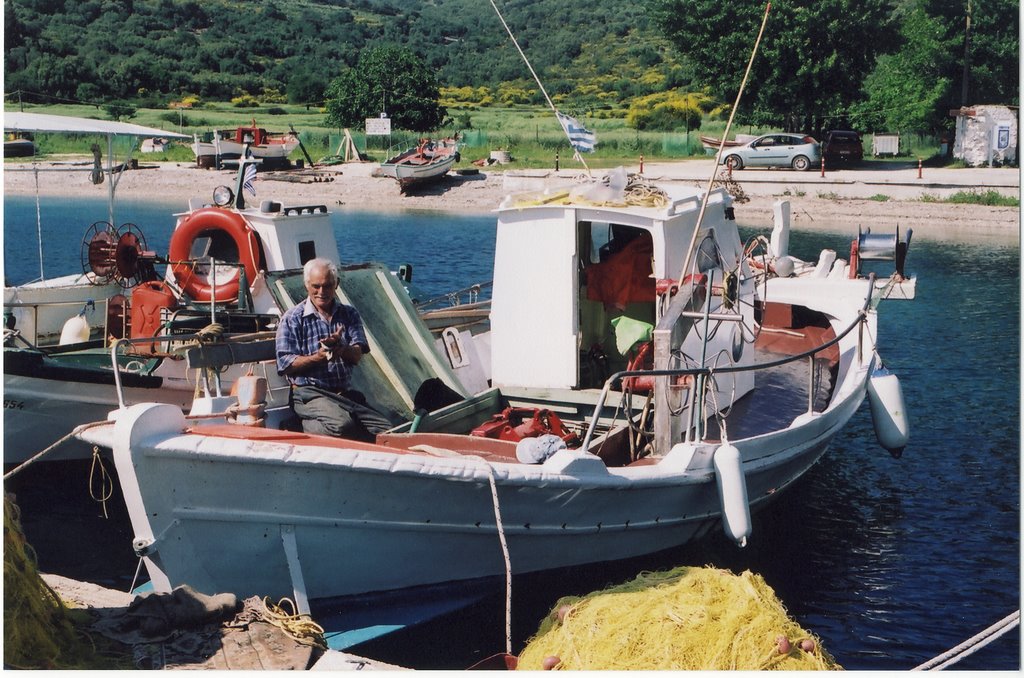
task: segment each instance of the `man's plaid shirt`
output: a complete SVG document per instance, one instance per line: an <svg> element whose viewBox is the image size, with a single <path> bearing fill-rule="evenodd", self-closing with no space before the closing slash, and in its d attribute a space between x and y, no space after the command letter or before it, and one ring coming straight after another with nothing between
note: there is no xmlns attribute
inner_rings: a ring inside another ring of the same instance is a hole
<svg viewBox="0 0 1024 678"><path fill-rule="evenodd" d="M322 318L308 298L303 302L288 310L281 318L276 337L277 368L280 375L292 364L297 357L317 353L320 343L340 327L344 327L339 347L348 344L358 344L366 354L369 350L361 318L354 307L336 301L329 326ZM339 360L317 366L304 374L290 376L289 380L294 384L314 386L335 392L350 390L352 367Z"/></svg>

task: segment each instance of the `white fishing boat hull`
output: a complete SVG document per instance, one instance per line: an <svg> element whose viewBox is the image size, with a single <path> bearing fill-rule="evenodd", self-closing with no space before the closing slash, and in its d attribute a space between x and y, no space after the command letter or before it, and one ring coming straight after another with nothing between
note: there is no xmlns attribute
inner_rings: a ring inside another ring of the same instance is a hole
<svg viewBox="0 0 1024 678"><path fill-rule="evenodd" d="M741 242L728 195L718 188L705 197L692 187L631 186L623 171L601 182L506 198L499 209L489 334L461 333L459 350L444 349L454 369L486 338L491 388L417 413L368 444L284 430L268 410L265 428L191 424L176 406L142 404L116 412L112 422L79 433L81 440L112 450L134 533L134 549L143 558L157 592L186 583L203 592L294 597L301 609L308 601L497 577L635 557L686 544L720 525L741 546L753 537L751 515L792 485L816 462L863 402L876 365L877 305L890 288L861 277L776 277L750 267L750 246ZM395 315L371 306L369 296L360 307L365 318ZM368 355L393 359L406 349L398 345Z"/></svg>
<svg viewBox="0 0 1024 678"><path fill-rule="evenodd" d="M682 545L709 532L723 521L723 501L716 486L714 456L720 442L678 443L662 457L620 467L609 467L600 457L578 450L562 450L540 465L456 453L440 455L430 447L405 449L266 429L206 433L190 430L178 408L147 403L117 412L116 422L82 433L83 440L112 450L135 535L135 549L143 556L155 589L166 592L185 582L201 591L321 599L502 575L507 571L501 540L507 541L510 571L515 574L628 558ZM791 424L771 432L730 441L739 451L750 512L758 511L813 466L866 397L867 379L875 365L873 314L864 333L848 332L839 342L838 372L831 402L823 411L796 415ZM851 281L820 293L813 282L790 280L778 296L813 307L820 302L832 307L847 294L849 312L832 322L840 330L856 318L857 290L867 291L867 283Z"/></svg>
<svg viewBox="0 0 1024 678"><path fill-rule="evenodd" d="M421 166L401 165L395 166L395 178L403 185L409 185L430 180L435 179L447 173L455 163L455 158L452 154L433 164Z"/></svg>
<svg viewBox="0 0 1024 678"><path fill-rule="evenodd" d="M448 173L452 167L459 159L457 141L445 139L433 142L429 145L423 145L408 150L383 162L376 172L377 176L394 178L404 190L414 185L433 181Z"/></svg>
<svg viewBox="0 0 1024 678"><path fill-rule="evenodd" d="M218 143L199 141L194 141L191 146L197 158L217 156L223 159L236 159L241 157L245 150L245 144L239 143L232 140L222 140ZM254 157L266 159L285 159L298 147L299 139L295 138L289 138L281 143L249 145L249 149Z"/></svg>

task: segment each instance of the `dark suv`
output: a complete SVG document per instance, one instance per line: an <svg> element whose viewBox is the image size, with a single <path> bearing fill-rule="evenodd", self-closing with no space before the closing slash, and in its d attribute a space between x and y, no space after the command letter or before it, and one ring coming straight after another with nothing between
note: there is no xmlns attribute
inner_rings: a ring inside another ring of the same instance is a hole
<svg viewBox="0 0 1024 678"><path fill-rule="evenodd" d="M856 131L833 130L826 133L822 145L822 152L827 165L839 161L861 161L863 157L863 147L860 135Z"/></svg>

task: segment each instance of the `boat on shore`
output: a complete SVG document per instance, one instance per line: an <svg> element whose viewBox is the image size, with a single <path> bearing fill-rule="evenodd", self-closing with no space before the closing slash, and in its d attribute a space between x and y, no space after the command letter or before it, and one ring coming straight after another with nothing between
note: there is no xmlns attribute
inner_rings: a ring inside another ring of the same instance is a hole
<svg viewBox="0 0 1024 678"><path fill-rule="evenodd" d="M4 158L17 157L30 157L35 155L36 149L34 141L29 134L20 135L16 134L10 134L5 138L4 145Z"/></svg>
<svg viewBox="0 0 1024 678"><path fill-rule="evenodd" d="M758 137L755 135L737 134L735 139L726 139L723 144L722 139L700 134L700 140L705 150L705 155L713 155L717 153L719 148L724 145L725 148L731 148L740 146Z"/></svg>
<svg viewBox="0 0 1024 678"><path fill-rule="evenodd" d="M477 343L487 343L489 388L415 413L369 444L287 430L288 408L267 407L259 427L185 418L180 408L151 402L118 409L106 422L78 434L84 442L112 450L134 533L133 547L145 564L155 590L165 592L185 583L202 592L294 597L300 609L340 596L413 592L429 587L628 558L682 545L720 527L739 545L771 536L752 534L751 515L779 496L816 463L865 398L870 398L879 441L897 455L909 436L897 378L883 368L877 349L877 305L885 298L913 298L913 279L900 270L879 280L862 270L873 249L861 246L859 259L786 277L774 265L787 255L788 223L778 223L767 253L741 241L729 194L679 185L656 186L616 171L604 181L506 197L499 208L489 332L460 334L448 359L473 362ZM369 296L356 303L366 318L387 316Z"/></svg>
<svg viewBox="0 0 1024 678"><path fill-rule="evenodd" d="M197 165L206 168L220 168L224 161L238 160L246 151L246 147L252 156L263 160L262 167L266 168L287 166L289 154L299 146L299 136L292 131L282 133L270 132L256 124L255 120L248 126L240 126L234 129L216 130L193 138L192 149L196 156Z"/></svg>
<svg viewBox="0 0 1024 678"><path fill-rule="evenodd" d="M435 139L424 139L416 146L385 160L377 171L377 175L395 179L404 193L411 188L435 181L446 174L460 158L458 151L458 142L456 138Z"/></svg>

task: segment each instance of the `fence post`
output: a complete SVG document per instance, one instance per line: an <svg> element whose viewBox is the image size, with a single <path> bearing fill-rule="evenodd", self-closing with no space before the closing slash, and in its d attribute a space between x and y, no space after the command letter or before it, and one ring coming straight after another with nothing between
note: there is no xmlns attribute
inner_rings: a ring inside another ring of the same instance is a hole
<svg viewBox="0 0 1024 678"><path fill-rule="evenodd" d="M643 154L640 155L639 172L641 174L643 174L644 170L644 158Z"/></svg>

